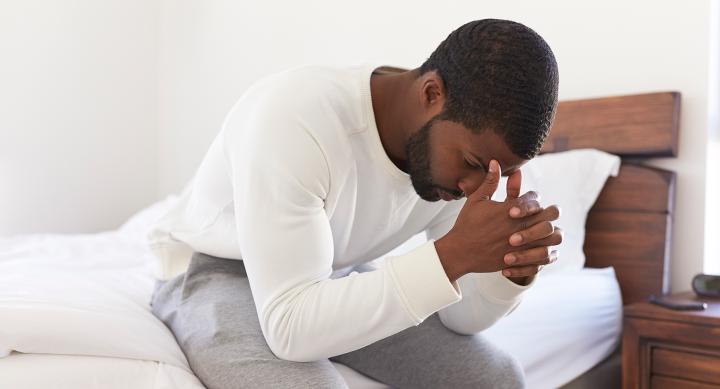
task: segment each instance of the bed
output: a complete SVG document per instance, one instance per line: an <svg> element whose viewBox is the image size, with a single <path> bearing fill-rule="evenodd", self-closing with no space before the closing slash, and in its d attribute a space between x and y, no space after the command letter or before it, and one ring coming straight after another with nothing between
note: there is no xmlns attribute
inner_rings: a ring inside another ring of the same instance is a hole
<svg viewBox="0 0 720 389"><path fill-rule="evenodd" d="M585 269L572 273L553 273L540 277L517 310L483 334L492 341L515 354L526 372L530 388L620 387L619 346L623 305L644 299L650 294L667 292L669 247L671 234L674 173L641 165L641 158L676 155L680 96L675 92L561 102L553 129L542 153L551 153L590 147L621 156L624 160L618 176L608 180L587 216L585 231ZM46 234L0 237L0 388L202 388L169 330L150 313L149 302L156 272L155 262L144 240L151 223L178 199L171 196L138 212L118 229L95 234L56 235ZM343 366L336 365L353 389L383 388L387 387ZM546 301L557 302L549 307Z"/></svg>

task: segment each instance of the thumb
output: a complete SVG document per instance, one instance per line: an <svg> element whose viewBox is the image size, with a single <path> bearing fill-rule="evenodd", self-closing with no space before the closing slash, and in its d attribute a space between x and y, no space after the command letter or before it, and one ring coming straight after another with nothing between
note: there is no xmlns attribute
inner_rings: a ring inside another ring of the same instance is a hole
<svg viewBox="0 0 720 389"><path fill-rule="evenodd" d="M508 178L506 188L506 195L507 193L506 200L511 199L518 198L520 194L522 177L521 170L517 170Z"/></svg>
<svg viewBox="0 0 720 389"><path fill-rule="evenodd" d="M500 179L500 168L499 163L495 160L490 160L488 171L485 176L484 180L481 184L472 194L469 199L473 201L484 201L489 200L497 189Z"/></svg>

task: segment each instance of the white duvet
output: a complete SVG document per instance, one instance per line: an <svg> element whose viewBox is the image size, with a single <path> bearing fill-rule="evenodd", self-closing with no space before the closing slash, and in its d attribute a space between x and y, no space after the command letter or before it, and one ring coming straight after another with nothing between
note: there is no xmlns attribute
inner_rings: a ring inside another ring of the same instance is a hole
<svg viewBox="0 0 720 389"><path fill-rule="evenodd" d="M145 218L154 216L163 207L162 203L148 209L118 231L86 235L27 235L0 239L0 356L6 357L0 359L0 388L43 387L38 380L47 379L54 383L52 387L75 388L70 360L58 361L57 356L77 356L86 368L82 369L84 382L95 382L95 387L142 387L130 383L152 377L153 388L204 388L191 371L184 356L168 328L151 314L148 303L154 282L152 275L154 262L143 242ZM113 372L121 372L130 364L136 374L120 381ZM51 381L61 373L61 381ZM108 368L94 371L91 366ZM109 357L120 359L110 363ZM26 371L21 366L33 366Z"/></svg>
<svg viewBox="0 0 720 389"><path fill-rule="evenodd" d="M94 234L72 235L29 235L0 238L0 388L169 388L203 388L202 384L192 373L171 332L150 313L149 301L153 288L156 263L145 244L144 237L151 222L175 199L170 198L141 211L116 231ZM621 306L619 289L611 269L586 269L580 272L564 273L540 278L516 311L483 334L491 340L516 355L525 370L529 388L551 388L560 386L586 371L609 354L617 346L621 321ZM340 367L353 389L382 386Z"/></svg>

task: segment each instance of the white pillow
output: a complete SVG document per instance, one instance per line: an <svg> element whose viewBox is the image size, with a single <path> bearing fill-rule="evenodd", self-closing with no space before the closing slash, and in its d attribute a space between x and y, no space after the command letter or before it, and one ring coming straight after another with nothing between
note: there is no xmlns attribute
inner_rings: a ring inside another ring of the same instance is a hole
<svg viewBox="0 0 720 389"><path fill-rule="evenodd" d="M617 176L620 165L620 157L594 149L579 149L568 151L541 155L531 160L521 169L523 178L521 194L533 189L540 194L540 205L544 207L555 204L561 208L561 216L555 224L564 231L563 243L557 247L559 255L558 261L543 269L543 273L574 271L582 269L585 263L585 256L583 250L587 213L595 202L609 176ZM505 200L505 179L492 199L500 201Z"/></svg>

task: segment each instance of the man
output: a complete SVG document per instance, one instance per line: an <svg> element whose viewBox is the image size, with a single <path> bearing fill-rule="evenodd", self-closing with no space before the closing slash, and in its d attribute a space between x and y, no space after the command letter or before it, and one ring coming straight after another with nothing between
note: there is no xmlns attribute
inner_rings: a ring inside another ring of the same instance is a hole
<svg viewBox="0 0 720 389"><path fill-rule="evenodd" d="M523 374L514 359L476 334L513 310L541 267L557 259L549 247L560 244L562 232L550 223L558 218L557 207L541 208L533 191L520 197L520 166L537 154L551 126L557 101L558 76L555 58L543 39L524 25L502 20L480 20L466 24L450 34L419 69L404 71L367 66L340 69L315 66L300 67L263 79L252 86L234 106L178 205L160 221L151 236L153 249L162 258L164 278L175 277L159 285L153 298L153 312L172 329L194 372L208 388L341 388L347 385L327 359L331 358L396 388L523 387ZM389 257L373 268L367 264L423 230L430 241L405 255ZM502 174L509 175L505 202L490 201Z"/></svg>

